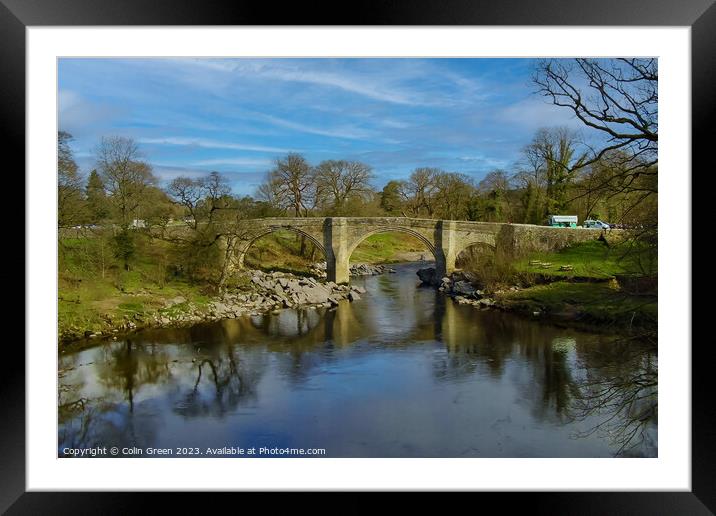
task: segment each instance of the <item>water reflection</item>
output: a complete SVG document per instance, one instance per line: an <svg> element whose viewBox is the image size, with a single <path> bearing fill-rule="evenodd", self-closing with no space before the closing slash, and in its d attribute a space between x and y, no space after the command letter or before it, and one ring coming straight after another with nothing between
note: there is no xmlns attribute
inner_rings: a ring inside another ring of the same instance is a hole
<svg viewBox="0 0 716 516"><path fill-rule="evenodd" d="M368 291L358 303L343 302L333 309L290 310L180 329L144 331L123 342L114 342L60 357L59 447L120 446L290 446L326 448L328 456L513 456L656 456L657 415L656 346L649 343L624 341L540 324L506 314L453 303L432 289L418 288L414 265L400 266L396 274L357 279Z"/></svg>

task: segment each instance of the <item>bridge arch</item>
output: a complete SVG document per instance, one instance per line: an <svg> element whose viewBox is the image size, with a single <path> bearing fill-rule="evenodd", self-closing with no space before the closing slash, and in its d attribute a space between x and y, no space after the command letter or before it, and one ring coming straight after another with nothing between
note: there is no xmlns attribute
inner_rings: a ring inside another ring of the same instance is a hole
<svg viewBox="0 0 716 516"><path fill-rule="evenodd" d="M484 259L487 256L495 256L497 252L497 247L494 242L491 242L487 239L478 239L463 243L456 249L455 257L456 267L461 268L468 262L476 258L480 260Z"/></svg>
<svg viewBox="0 0 716 516"><path fill-rule="evenodd" d="M371 236L382 233L396 232L400 232L408 234L414 237L422 243L423 243L433 256L435 260L437 260L436 251L434 243L424 235L413 229L400 226L386 226L371 230L359 236L352 242L347 250L347 254L349 260L356 248L364 241Z"/></svg>
<svg viewBox="0 0 716 516"><path fill-rule="evenodd" d="M237 251L238 257L237 261L239 268L244 268L244 259L253 244L259 239L265 236L278 231L287 230L305 237L311 241L323 254L325 260L328 255L322 242L308 232L289 224L284 225L273 225L244 238L241 243L237 246Z"/></svg>
<svg viewBox="0 0 716 516"><path fill-rule="evenodd" d="M456 258L462 253L473 247L479 247L483 249L488 249L494 253L497 248L497 244L493 235L485 234L481 235L475 235L470 238L461 239L455 249L455 254Z"/></svg>

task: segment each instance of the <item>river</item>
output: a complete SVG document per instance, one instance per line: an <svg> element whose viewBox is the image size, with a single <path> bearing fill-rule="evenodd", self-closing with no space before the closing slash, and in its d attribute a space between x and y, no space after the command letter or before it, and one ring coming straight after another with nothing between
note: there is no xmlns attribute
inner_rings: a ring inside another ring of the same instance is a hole
<svg viewBox="0 0 716 516"><path fill-rule="evenodd" d="M250 449L261 450L261 456L297 456L301 449L327 457L657 457L657 351L646 343L558 327L506 313L457 304L431 288L419 287L415 271L424 264L395 265L396 273L351 279L368 290L359 301L343 301L334 309L302 309L196 325L188 328L144 330L122 340L103 342L84 350L59 355L58 456L68 456L70 448L118 447L120 456L152 456L159 447L174 455L205 456L210 448L225 456L252 456Z"/></svg>

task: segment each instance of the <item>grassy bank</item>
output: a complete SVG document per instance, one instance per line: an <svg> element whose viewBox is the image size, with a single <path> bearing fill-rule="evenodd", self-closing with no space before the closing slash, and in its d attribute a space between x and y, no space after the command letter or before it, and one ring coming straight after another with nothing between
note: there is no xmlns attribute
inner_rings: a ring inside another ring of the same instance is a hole
<svg viewBox="0 0 716 516"><path fill-rule="evenodd" d="M214 293L211 282L191 281L176 267L182 263L182 258L170 244L138 234L136 251L132 257L130 271L125 270L114 256L110 238L89 238L61 239L58 249L58 328L61 342L73 340L92 334L111 332L121 326L142 327L158 315L173 316L180 312L203 312ZM300 242L292 232L277 232L257 240L246 258L247 267L268 270L279 270L304 276L310 264L324 259L322 253L316 249L313 257L300 255ZM401 253L420 250L420 244L407 235L393 233L373 235L361 244L352 257L353 262L381 263L395 260Z"/></svg>
<svg viewBox="0 0 716 516"><path fill-rule="evenodd" d="M533 253L511 260L492 257L483 259L474 258L471 271L484 282L483 288L487 290L500 308L548 320L573 323L591 329L610 329L655 331L657 326L657 295L654 281L652 289L633 289L635 275L639 277L640 266L638 253L631 252L623 247L611 247L602 241L591 241L574 245L554 253ZM520 285L520 290L511 289L511 285Z"/></svg>
<svg viewBox="0 0 716 516"><path fill-rule="evenodd" d="M372 264L391 263L406 261L406 256L420 254L424 254L426 259L432 259L432 254L426 248L424 244L408 234L397 232L392 232L388 233L378 233L367 238L356 248L351 257L351 263L368 263Z"/></svg>
<svg viewBox="0 0 716 516"><path fill-rule="evenodd" d="M209 298L206 287L190 283L180 277L174 277L169 266L170 252L168 245L160 241L139 239L129 272L120 266L112 255L112 251L107 241L101 238L88 239L62 239L58 249L59 266L58 273L58 328L61 341L82 337L88 333L106 332L125 322L141 327L145 319L152 315L169 313L185 308L199 309L207 303Z"/></svg>
<svg viewBox="0 0 716 516"><path fill-rule="evenodd" d="M532 253L515 261L514 266L516 272L520 274L530 274L561 279L608 280L637 269L636 255L619 246L611 247L602 241L596 240L575 245L553 253ZM559 270L565 268L570 270Z"/></svg>
<svg viewBox="0 0 716 516"><path fill-rule="evenodd" d="M656 330L658 317L657 295L633 295L621 289L616 281L602 282L578 282L558 281L550 284L533 286L525 289L498 293L495 298L499 307L528 315L557 321L578 323L588 327L598 327L602 330L620 329L649 331Z"/></svg>

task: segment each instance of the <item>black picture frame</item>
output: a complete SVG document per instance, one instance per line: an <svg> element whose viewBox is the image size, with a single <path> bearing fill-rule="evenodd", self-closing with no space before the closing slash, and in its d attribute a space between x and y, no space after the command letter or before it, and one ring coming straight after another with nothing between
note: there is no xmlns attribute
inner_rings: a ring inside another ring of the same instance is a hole
<svg viewBox="0 0 716 516"><path fill-rule="evenodd" d="M192 25L459 25L690 26L692 50L692 155L693 171L709 163L711 118L714 114L714 94L716 88L716 7L713 0L543 0L539 1L507 0L477 3L473 0L353 2L350 9L338 1L329 6L305 3L283 4L236 2L194 2L187 0L61 0L0 0L0 59L2 74L0 82L0 110L4 137L0 142L5 156L18 156L17 170L24 170L25 121L25 30L27 26ZM711 514L716 508L714 404L710 400L708 345L692 348L692 492L576 493L483 494L497 498L504 511L527 502L531 512L550 514L570 513L589 514ZM25 493L25 353L15 342L6 346L7 359L14 366L3 371L0 403L4 411L0 447L0 509L10 514L84 514L125 514L137 509L137 493ZM197 503L182 494L173 494L172 499L188 511ZM24 182L17 173L18 191L24 191ZM692 343L662 343L666 345L688 345Z"/></svg>

